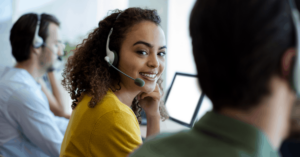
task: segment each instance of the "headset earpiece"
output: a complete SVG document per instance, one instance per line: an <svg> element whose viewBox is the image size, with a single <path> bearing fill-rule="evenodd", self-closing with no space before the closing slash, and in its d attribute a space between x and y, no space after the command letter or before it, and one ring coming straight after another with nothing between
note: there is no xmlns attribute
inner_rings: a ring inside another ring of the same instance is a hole
<svg viewBox="0 0 300 157"><path fill-rule="evenodd" d="M118 61L118 55L115 51L111 51L114 53L114 60L112 64L115 66L117 65Z"/></svg>
<svg viewBox="0 0 300 157"><path fill-rule="evenodd" d="M115 65L115 63L118 61L116 61L118 57L117 58L117 53L115 51L111 51L109 48L110 37L113 31L113 29L112 27L107 38L106 48L106 52L107 56L105 57L108 58L104 60L109 61L110 64Z"/></svg>
<svg viewBox="0 0 300 157"><path fill-rule="evenodd" d="M38 48L42 46L44 42L43 40L38 34L40 26L40 20L41 22L40 16L41 15L37 14L37 23L34 36L33 42L33 46L34 48Z"/></svg>
<svg viewBox="0 0 300 157"><path fill-rule="evenodd" d="M105 58L106 61L115 66L117 65L118 61L118 54L114 51L112 51L109 49L110 37L113 31L113 27L112 27L107 38L106 48L106 52L107 56ZM117 20L121 13L119 13L116 19Z"/></svg>

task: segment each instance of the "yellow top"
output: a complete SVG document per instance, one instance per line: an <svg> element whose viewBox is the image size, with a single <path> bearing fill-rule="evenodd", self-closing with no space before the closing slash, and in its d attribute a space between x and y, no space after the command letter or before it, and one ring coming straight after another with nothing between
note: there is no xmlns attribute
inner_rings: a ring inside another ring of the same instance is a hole
<svg viewBox="0 0 300 157"><path fill-rule="evenodd" d="M61 148L61 157L72 157L76 156L81 157L88 156L97 157L124 157L126 156L142 143L139 125L136 117L131 108L121 102L113 92L108 91L104 98L93 108L88 107L91 97L85 95L78 105L76 107L73 112L69 122Z"/></svg>

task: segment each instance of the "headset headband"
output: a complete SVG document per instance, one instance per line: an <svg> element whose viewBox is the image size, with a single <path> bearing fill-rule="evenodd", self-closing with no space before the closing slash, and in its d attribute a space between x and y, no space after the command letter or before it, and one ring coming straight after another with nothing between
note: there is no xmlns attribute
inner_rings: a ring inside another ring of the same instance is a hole
<svg viewBox="0 0 300 157"><path fill-rule="evenodd" d="M106 61L112 64L116 65L117 60L117 56L118 57L116 52L112 51L109 49L110 37L113 31L113 27L115 23L115 22L119 17L121 15L121 11L117 16L110 30L109 34L107 38L106 48L106 52L107 56L105 58Z"/></svg>
<svg viewBox="0 0 300 157"><path fill-rule="evenodd" d="M289 4L291 9L292 22L293 21L296 34L296 52L293 75L293 83L292 81L293 87L296 93L298 98L300 97L300 62L299 50L300 40L300 25L299 12L296 6L294 1L293 0L289 0Z"/></svg>

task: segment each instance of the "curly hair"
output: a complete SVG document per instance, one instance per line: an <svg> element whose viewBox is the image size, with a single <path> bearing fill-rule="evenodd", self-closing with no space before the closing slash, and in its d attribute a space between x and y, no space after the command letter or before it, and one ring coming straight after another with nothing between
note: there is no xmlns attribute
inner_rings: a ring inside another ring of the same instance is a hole
<svg viewBox="0 0 300 157"><path fill-rule="evenodd" d="M72 109L74 109L83 95L88 93L92 98L88 105L92 108L105 96L107 91L111 88L114 92L113 84L120 84L120 78L119 73L115 70L110 68L104 58L106 55L106 39L112 26L114 30L110 38L109 48L119 53L120 48L126 34L133 25L143 21L149 21L153 22L157 25L159 25L161 21L156 10L136 8L129 8L123 11L117 9L112 11L111 15L108 16L98 23L98 28L94 29L82 43L76 46L73 56L69 57L66 67L63 72L63 78L62 84L71 95L72 103ZM135 98L132 103L131 107L139 122L141 122L141 107L137 99ZM159 107L162 121L169 118L162 100ZM157 83L163 93L163 90L161 85L162 79L160 78Z"/></svg>

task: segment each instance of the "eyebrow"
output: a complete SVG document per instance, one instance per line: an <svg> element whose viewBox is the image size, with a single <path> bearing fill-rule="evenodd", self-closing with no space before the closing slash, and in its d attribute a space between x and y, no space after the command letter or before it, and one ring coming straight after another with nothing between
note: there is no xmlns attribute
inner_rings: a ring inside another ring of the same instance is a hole
<svg viewBox="0 0 300 157"><path fill-rule="evenodd" d="M151 48L155 47L149 43L142 41L138 41L132 45L134 46L140 44L142 44L150 48ZM165 46L163 46L158 49L160 50L168 47Z"/></svg>
<svg viewBox="0 0 300 157"><path fill-rule="evenodd" d="M163 46L159 48L159 50L164 49L168 48L166 47L168 46Z"/></svg>

